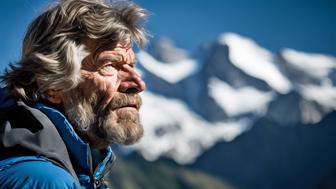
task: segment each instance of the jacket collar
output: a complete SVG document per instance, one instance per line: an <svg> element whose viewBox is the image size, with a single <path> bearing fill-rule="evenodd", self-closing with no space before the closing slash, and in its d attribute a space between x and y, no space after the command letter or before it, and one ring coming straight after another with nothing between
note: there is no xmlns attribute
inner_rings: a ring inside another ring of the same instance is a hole
<svg viewBox="0 0 336 189"><path fill-rule="evenodd" d="M49 107L42 103L37 103L33 106L38 109L48 116L48 117L54 124L59 133L63 139L66 145L70 155L73 159L80 167L81 169L86 170L90 170L91 162L91 154L89 144L85 143L75 132L69 121L68 121L64 115L57 110L53 108Z"/></svg>
<svg viewBox="0 0 336 189"><path fill-rule="evenodd" d="M37 103L33 106L38 109L48 116L49 118L54 124L59 133L63 139L67 147L70 157L73 159L72 162L79 178L81 182L91 183L93 178L94 186L99 186L102 182L104 176L110 172L112 166L115 161L116 157L113 152L110 146L107 146L106 151L102 154L106 155L94 170L92 166L91 152L89 144L83 141L77 134L70 123L67 119L62 113L57 110L42 103Z"/></svg>

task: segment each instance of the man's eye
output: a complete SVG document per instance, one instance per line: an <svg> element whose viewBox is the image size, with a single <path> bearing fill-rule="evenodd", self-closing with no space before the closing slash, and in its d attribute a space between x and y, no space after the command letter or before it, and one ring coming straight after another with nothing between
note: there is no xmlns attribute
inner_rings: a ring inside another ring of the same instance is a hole
<svg viewBox="0 0 336 189"><path fill-rule="evenodd" d="M100 70L103 71L105 73L109 74L113 74L116 69L112 64L110 64L103 66L104 67Z"/></svg>

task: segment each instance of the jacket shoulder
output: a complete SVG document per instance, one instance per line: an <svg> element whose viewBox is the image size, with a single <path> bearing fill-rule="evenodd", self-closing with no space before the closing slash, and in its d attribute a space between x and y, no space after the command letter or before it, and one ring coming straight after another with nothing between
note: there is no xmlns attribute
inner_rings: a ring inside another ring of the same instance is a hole
<svg viewBox="0 0 336 189"><path fill-rule="evenodd" d="M76 181L67 171L60 167L42 158L30 158L18 157L22 159L6 160L10 162L3 163L5 164L0 167L0 189L5 188L14 188L12 189L21 188L47 188L54 189L58 188L71 189L79 189L81 188Z"/></svg>
<svg viewBox="0 0 336 189"><path fill-rule="evenodd" d="M54 124L44 113L37 109L26 105L24 102L18 101L15 105L3 108L0 108L0 160L10 158L10 157L21 156L40 155L54 161L71 173L72 176L78 180L72 165L66 145L62 137L59 133Z"/></svg>

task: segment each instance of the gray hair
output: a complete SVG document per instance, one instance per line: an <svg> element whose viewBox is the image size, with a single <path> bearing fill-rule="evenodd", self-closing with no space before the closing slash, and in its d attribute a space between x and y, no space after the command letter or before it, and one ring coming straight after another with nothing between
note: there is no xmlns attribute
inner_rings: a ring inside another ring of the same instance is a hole
<svg viewBox="0 0 336 189"><path fill-rule="evenodd" d="M22 47L22 56L18 64L11 64L10 66L1 77L2 81L6 86L7 94L21 100L33 102L38 101L46 90L51 89L67 91L77 86L80 81L80 69L82 60L86 57L88 53L85 47L82 43L83 39L89 38L97 41L97 50L108 46L115 45L119 42L130 43L134 42L138 45L143 48L147 41L147 34L143 26L146 19L146 11L133 3L127 1L109 2L101 0L63 0L45 11L34 20L30 25L25 36Z"/></svg>

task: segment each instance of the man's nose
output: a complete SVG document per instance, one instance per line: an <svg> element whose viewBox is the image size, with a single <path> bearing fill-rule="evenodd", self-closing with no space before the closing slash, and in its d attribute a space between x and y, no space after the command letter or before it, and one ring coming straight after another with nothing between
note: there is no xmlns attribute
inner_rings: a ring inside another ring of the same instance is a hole
<svg viewBox="0 0 336 189"><path fill-rule="evenodd" d="M134 68L129 65L125 64L119 74L120 81L121 81L118 89L120 92L127 93L139 93L145 90L145 83L142 79L139 73L136 72Z"/></svg>

